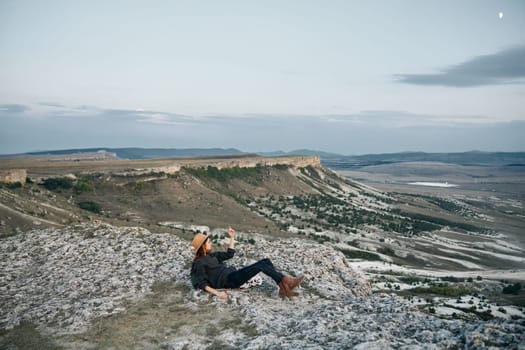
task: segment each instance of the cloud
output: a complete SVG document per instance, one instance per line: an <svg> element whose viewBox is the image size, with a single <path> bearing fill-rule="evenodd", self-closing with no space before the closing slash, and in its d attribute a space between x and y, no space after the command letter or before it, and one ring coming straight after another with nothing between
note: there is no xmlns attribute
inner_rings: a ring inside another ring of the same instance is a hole
<svg viewBox="0 0 525 350"><path fill-rule="evenodd" d="M478 56L459 64L442 69L440 73L434 74L400 74L395 76L398 82L409 84L435 86L468 87L472 87L488 85L513 84L525 84L525 50L525 46L520 46L501 51L494 54Z"/></svg>
<svg viewBox="0 0 525 350"><path fill-rule="evenodd" d="M26 105L16 104L1 104L0 107L0 112L15 113L22 113L31 110L31 108L30 107Z"/></svg>
<svg viewBox="0 0 525 350"><path fill-rule="evenodd" d="M475 149L482 150L523 151L525 147L523 136L525 129L525 121L510 123L495 123L493 119L476 116L418 114L406 111L364 111L360 113L340 115L272 115L265 114L233 115L187 116L161 111L137 109L112 109L100 107L86 107L81 109L83 114L64 114L62 109L47 111L43 114L35 114L35 118L21 118L18 114L1 112L4 107L0 104L0 115L4 114L0 131L0 154L18 153L30 150L99 147L113 147L236 148L246 151L290 150L307 148L344 154L380 153L411 150L416 151L462 151Z"/></svg>
<svg viewBox="0 0 525 350"><path fill-rule="evenodd" d="M56 106L46 110L30 109L29 105L11 104L0 105L0 114L15 116L26 111L32 110L31 116L42 119L59 120L72 122L84 120L91 121L100 121L105 124L112 122L124 125L135 125L140 128L149 125L167 128L174 127L191 127L212 129L217 128L235 130L245 130L249 129L272 130L286 125L301 128L315 128L325 124L339 125L340 127L367 126L391 128L397 128L419 126L448 126L476 124L484 124L492 122L493 118L480 115L442 115L426 114L395 110L370 110L349 114L331 114L319 115L297 114L262 114L256 113L236 115L226 114L215 114L196 116L157 110L152 110L139 108L131 109L108 108L96 106L86 106L68 107L59 103L41 102L37 105Z"/></svg>
<svg viewBox="0 0 525 350"><path fill-rule="evenodd" d="M194 117L176 114L170 113L159 112L151 111L138 111L133 114L136 117L138 122L156 124L174 125L189 124L193 124L200 123L198 119Z"/></svg>
<svg viewBox="0 0 525 350"><path fill-rule="evenodd" d="M66 106L62 104L53 102L40 102L39 105L49 107L62 108L66 108Z"/></svg>
<svg viewBox="0 0 525 350"><path fill-rule="evenodd" d="M353 114L343 115L330 115L319 117L321 119L329 123L338 124L342 127L345 125L381 127L386 128L397 128L423 126L460 126L476 124L486 124L494 121L490 118L485 116L475 115L438 115L414 113L403 111L389 110L371 110Z"/></svg>

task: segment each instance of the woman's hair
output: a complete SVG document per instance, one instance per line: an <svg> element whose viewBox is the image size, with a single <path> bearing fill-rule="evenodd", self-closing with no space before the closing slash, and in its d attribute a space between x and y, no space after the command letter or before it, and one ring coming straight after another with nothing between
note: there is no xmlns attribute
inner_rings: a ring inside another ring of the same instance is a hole
<svg viewBox="0 0 525 350"><path fill-rule="evenodd" d="M206 256L206 249L205 245L209 238L206 238L205 240L199 248L196 253L195 258L194 256L194 261L204 256Z"/></svg>

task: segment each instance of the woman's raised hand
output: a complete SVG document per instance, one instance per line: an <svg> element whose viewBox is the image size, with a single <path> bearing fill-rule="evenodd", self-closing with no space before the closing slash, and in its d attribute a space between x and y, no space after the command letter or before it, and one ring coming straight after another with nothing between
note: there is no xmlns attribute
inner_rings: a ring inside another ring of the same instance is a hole
<svg viewBox="0 0 525 350"><path fill-rule="evenodd" d="M234 240L235 235L235 231L229 226L227 231L230 238L230 242L229 247L230 249L234 249L235 247L235 238Z"/></svg>
<svg viewBox="0 0 525 350"><path fill-rule="evenodd" d="M231 227L230 225L228 228L228 234L231 239L234 239L235 235L235 231Z"/></svg>

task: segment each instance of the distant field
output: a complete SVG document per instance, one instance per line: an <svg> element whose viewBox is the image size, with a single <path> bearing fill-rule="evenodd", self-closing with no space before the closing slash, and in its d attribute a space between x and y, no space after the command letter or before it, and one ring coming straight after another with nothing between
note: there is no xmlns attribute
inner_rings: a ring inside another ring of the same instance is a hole
<svg viewBox="0 0 525 350"><path fill-rule="evenodd" d="M504 166L525 166L525 152L481 152L471 151L473 152L449 153L434 153L412 152L381 154L373 154L354 156L342 156L330 155L322 158L325 165L331 168L342 170L354 170L362 167L376 165L386 165L406 163L408 162L413 163L418 162L451 164L469 166L491 166L495 167Z"/></svg>
<svg viewBox="0 0 525 350"><path fill-rule="evenodd" d="M442 163L428 162L405 162L392 164L365 166L352 170L337 170L337 172L345 176L353 178L360 181L377 184L383 184L406 185L412 182L446 182L458 184L461 189L502 192L511 192L525 195L525 167L519 166L468 166Z"/></svg>
<svg viewBox="0 0 525 350"><path fill-rule="evenodd" d="M469 166L430 162L405 162L401 163L366 166L353 170L337 170L339 174L370 185L385 191L395 193L404 198L408 198L416 196L428 196L442 198L451 202L459 202L468 204L479 214L492 219L484 224L495 231L512 237L519 243L521 247L525 247L525 167L519 166ZM440 187L409 185L414 182L447 183L458 185L456 187Z"/></svg>

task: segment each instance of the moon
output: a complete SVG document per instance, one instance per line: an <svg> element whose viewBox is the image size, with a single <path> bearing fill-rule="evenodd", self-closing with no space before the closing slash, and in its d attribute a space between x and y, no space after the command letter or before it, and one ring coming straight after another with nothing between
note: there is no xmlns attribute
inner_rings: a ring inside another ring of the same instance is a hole
<svg viewBox="0 0 525 350"><path fill-rule="evenodd" d="M499 18L502 19L503 17L503 12L499 12Z"/></svg>

